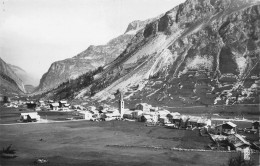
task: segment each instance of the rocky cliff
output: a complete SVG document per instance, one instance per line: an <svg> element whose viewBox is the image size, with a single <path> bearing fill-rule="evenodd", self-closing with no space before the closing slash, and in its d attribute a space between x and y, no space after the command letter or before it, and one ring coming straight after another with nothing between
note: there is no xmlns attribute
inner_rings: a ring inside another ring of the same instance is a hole
<svg viewBox="0 0 260 166"><path fill-rule="evenodd" d="M114 93L119 89L123 91L127 94L129 99L148 100L152 100L152 102L175 103L196 103L211 104L215 102L238 102L244 100L258 101L252 95L257 92L251 87L256 83L259 78L259 53L260 49L259 30L260 28L259 1L220 0L216 1L210 0L189 0L167 12L165 15L147 25L143 30L135 36L136 42L130 45L125 53L115 60L112 64L107 66L105 71L101 74L98 82L92 86L92 90L96 92L94 98L102 100L110 99L114 98ZM131 90L136 86L138 90Z"/></svg>
<svg viewBox="0 0 260 166"><path fill-rule="evenodd" d="M20 94L25 92L25 90L24 85L22 81L15 73L7 63L5 62L0 58L0 91L2 95L13 94Z"/></svg>
<svg viewBox="0 0 260 166"><path fill-rule="evenodd" d="M137 102L147 102L156 105L166 105L171 106L193 104L223 104L246 103L259 103L259 64L260 42L260 2L253 0L187 0L186 2L172 9L157 19L150 22L138 31L121 55L104 67L104 71L95 75L93 82L84 89L78 92L75 92L73 97L87 101L93 100L114 102L118 91L123 91L125 94L126 103ZM128 27L129 31L139 26L134 23Z"/></svg>

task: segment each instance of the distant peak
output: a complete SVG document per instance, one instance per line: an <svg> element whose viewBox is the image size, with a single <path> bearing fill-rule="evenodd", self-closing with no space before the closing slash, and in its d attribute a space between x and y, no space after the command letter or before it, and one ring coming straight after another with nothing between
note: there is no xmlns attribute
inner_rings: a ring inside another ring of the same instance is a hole
<svg viewBox="0 0 260 166"><path fill-rule="evenodd" d="M131 21L133 22L129 23L127 28L125 32L125 33L129 33L128 32L136 30L140 28L142 23L142 21L138 20L134 20L136 21Z"/></svg>

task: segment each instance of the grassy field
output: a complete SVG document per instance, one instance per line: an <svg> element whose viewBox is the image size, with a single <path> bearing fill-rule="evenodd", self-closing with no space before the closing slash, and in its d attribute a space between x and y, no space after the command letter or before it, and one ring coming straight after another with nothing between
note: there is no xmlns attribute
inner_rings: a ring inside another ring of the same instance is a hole
<svg viewBox="0 0 260 166"><path fill-rule="evenodd" d="M144 146L174 147L191 148L204 148L208 142L212 142L206 137L202 137L195 131L179 130L169 129L161 126L155 127L145 127L143 123L122 121L98 122L81 121L79 122L67 122L43 124L32 123L30 124L0 126L1 135L0 136L0 148L13 144L13 148L17 150L17 158L11 159L0 159L0 165L33 165L33 161L39 157L46 157L49 161L48 165L136 165L220 165L227 162L228 158L233 154L228 153L210 152L183 152L167 150L156 150L144 148L116 148L106 146L108 145L123 145Z"/></svg>
<svg viewBox="0 0 260 166"><path fill-rule="evenodd" d="M174 165L178 166L195 165L199 166L201 165L218 166L228 162L227 161L233 153L205 152L185 152L168 150L173 147L192 149L206 149L206 146L212 142L208 137L201 137L197 131L170 129L163 126L147 127L141 122L116 121L102 122L78 121L72 121L56 123L33 123L17 124L13 125L19 117L20 112L19 109L11 109L1 109L0 116L0 123L10 123L10 125L0 125L0 148L6 147L11 144L17 151L17 158L11 159L0 159L0 166L9 165L19 165L23 166L34 165L33 163L37 158L42 157L46 158L50 161L46 165L51 165L55 166L64 165L145 165ZM44 119L47 114L47 118L53 120L60 120L72 115L70 113L52 112L38 112ZM107 145L124 145L135 146L131 148L117 147L112 147ZM143 146L154 146L168 148L168 149L160 149L143 148ZM257 161L258 157L256 153L253 158ZM241 126L248 125L241 122Z"/></svg>

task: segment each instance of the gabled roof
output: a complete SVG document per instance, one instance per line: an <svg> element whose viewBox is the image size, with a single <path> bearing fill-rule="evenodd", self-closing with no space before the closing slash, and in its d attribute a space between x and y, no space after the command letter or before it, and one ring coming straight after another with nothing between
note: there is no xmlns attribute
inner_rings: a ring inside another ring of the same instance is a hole
<svg viewBox="0 0 260 166"><path fill-rule="evenodd" d="M226 124L230 125L232 127L236 127L237 125L231 122L226 122Z"/></svg>
<svg viewBox="0 0 260 166"><path fill-rule="evenodd" d="M198 122L199 118L200 117L190 117L189 121L192 122Z"/></svg>
<svg viewBox="0 0 260 166"><path fill-rule="evenodd" d="M59 103L51 103L50 105L54 106L55 107L59 106Z"/></svg>
<svg viewBox="0 0 260 166"><path fill-rule="evenodd" d="M202 123L206 124L207 124L207 123L209 120L210 119L200 118L197 123L201 123L204 124Z"/></svg>
<svg viewBox="0 0 260 166"><path fill-rule="evenodd" d="M256 121L252 122L252 124L258 124L259 126L259 121Z"/></svg>
<svg viewBox="0 0 260 166"><path fill-rule="evenodd" d="M37 119L39 116L37 112L31 112L29 113L21 113L21 116L25 116L29 115L32 119Z"/></svg>
<svg viewBox="0 0 260 166"><path fill-rule="evenodd" d="M153 118L149 115L143 115L145 119L150 119Z"/></svg>
<svg viewBox="0 0 260 166"><path fill-rule="evenodd" d="M214 127L218 127L223 125L226 124L232 127L236 127L237 125L231 122L225 122L227 123L219 124L216 126Z"/></svg>
<svg viewBox="0 0 260 166"><path fill-rule="evenodd" d="M64 100L61 100L60 103L65 104L68 102Z"/></svg>

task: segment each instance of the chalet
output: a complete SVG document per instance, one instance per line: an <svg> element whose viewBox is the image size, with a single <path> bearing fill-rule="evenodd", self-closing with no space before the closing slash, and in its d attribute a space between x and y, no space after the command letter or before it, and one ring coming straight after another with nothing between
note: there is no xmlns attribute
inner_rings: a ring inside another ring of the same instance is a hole
<svg viewBox="0 0 260 166"><path fill-rule="evenodd" d="M144 112L140 110L136 110L132 112L132 116L134 119L138 119L138 117L140 117L143 113Z"/></svg>
<svg viewBox="0 0 260 166"><path fill-rule="evenodd" d="M198 126L197 122L199 119L199 117L189 117L187 122L187 126L185 127L192 128L197 127Z"/></svg>
<svg viewBox="0 0 260 166"><path fill-rule="evenodd" d="M44 101L40 100L39 99L38 104L40 107L45 106L45 105Z"/></svg>
<svg viewBox="0 0 260 166"><path fill-rule="evenodd" d="M139 117L138 116L138 121L143 122L152 122L152 117L150 115L144 114L146 115L143 115Z"/></svg>
<svg viewBox="0 0 260 166"><path fill-rule="evenodd" d="M128 110L130 109L125 109L123 114L123 118L132 119L133 117L133 115L132 111Z"/></svg>
<svg viewBox="0 0 260 166"><path fill-rule="evenodd" d="M135 110L140 110L144 112L145 113L146 112L150 112L150 109L152 106L146 103L139 103L141 104L137 104L135 107Z"/></svg>
<svg viewBox="0 0 260 166"><path fill-rule="evenodd" d="M61 110L64 111L69 111L70 106L71 105L67 103L62 106L64 107L61 107Z"/></svg>
<svg viewBox="0 0 260 166"><path fill-rule="evenodd" d="M59 109L59 103L51 103L50 106L51 110L56 111L60 110Z"/></svg>
<svg viewBox="0 0 260 166"><path fill-rule="evenodd" d="M87 111L80 111L79 113L79 117L80 115L83 119L87 120L91 120L93 115L93 114Z"/></svg>
<svg viewBox="0 0 260 166"><path fill-rule="evenodd" d="M170 123L174 124L176 124L174 125L179 127L181 122L181 118L180 115L176 115L171 113L167 115L168 120L169 118Z"/></svg>
<svg viewBox="0 0 260 166"><path fill-rule="evenodd" d="M254 121L256 122L252 122L252 129L258 130L259 128L259 121Z"/></svg>
<svg viewBox="0 0 260 166"><path fill-rule="evenodd" d="M161 123L165 124L169 124L170 123L169 119L165 116L161 117L159 117L158 121Z"/></svg>
<svg viewBox="0 0 260 166"><path fill-rule="evenodd" d="M226 122L226 123L215 126L215 134L220 134L229 135L238 133L236 131L236 127L237 125L231 122Z"/></svg>
<svg viewBox="0 0 260 166"><path fill-rule="evenodd" d="M20 118L21 121L24 122L34 122L40 120L40 117L37 112L31 112L29 113L21 113Z"/></svg>
<svg viewBox="0 0 260 166"><path fill-rule="evenodd" d="M189 117L185 115L181 115L180 118L180 123L179 127L183 128L187 128Z"/></svg>
<svg viewBox="0 0 260 166"><path fill-rule="evenodd" d="M48 100L49 105L50 103L54 103L54 101L52 100Z"/></svg>
<svg viewBox="0 0 260 166"><path fill-rule="evenodd" d="M28 102L26 104L28 109L35 109L36 107L36 103L33 101Z"/></svg>
<svg viewBox="0 0 260 166"><path fill-rule="evenodd" d="M66 106L64 105L68 103L66 102L68 101L62 100L60 101L59 102L59 107L61 108Z"/></svg>
<svg viewBox="0 0 260 166"><path fill-rule="evenodd" d="M197 127L199 128L206 127L206 128L211 126L211 120L209 119L204 118L200 118L197 122L198 126Z"/></svg>
<svg viewBox="0 0 260 166"><path fill-rule="evenodd" d="M227 138L228 143L230 144L232 149L238 151L243 151L245 149L250 147L250 143L244 139L241 135L237 134L232 134L234 135L229 135Z"/></svg>
<svg viewBox="0 0 260 166"><path fill-rule="evenodd" d="M111 113L112 112L110 112L102 114L101 119L105 120L106 121L115 120L121 118L121 115L118 110Z"/></svg>
<svg viewBox="0 0 260 166"><path fill-rule="evenodd" d="M158 120L158 113L156 112L147 112L145 113L141 116L140 116L138 120L142 122L157 122Z"/></svg>
<svg viewBox="0 0 260 166"><path fill-rule="evenodd" d="M162 110L157 111L160 118L163 117L165 117L169 114L171 113L167 110L164 109Z"/></svg>

